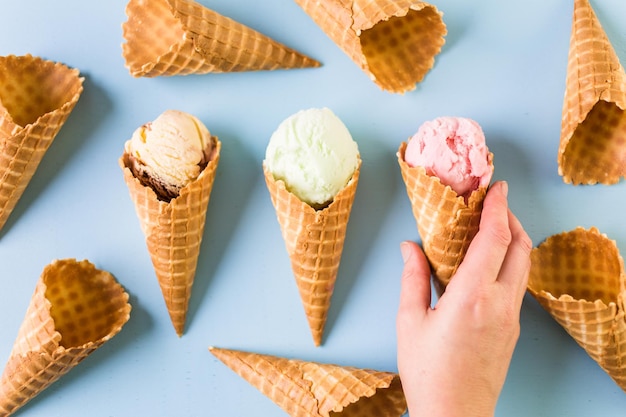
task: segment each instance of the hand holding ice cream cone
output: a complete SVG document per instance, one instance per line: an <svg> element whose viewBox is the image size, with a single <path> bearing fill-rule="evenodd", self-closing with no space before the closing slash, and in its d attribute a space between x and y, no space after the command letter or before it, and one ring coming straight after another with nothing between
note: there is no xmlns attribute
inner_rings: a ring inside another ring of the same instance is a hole
<svg viewBox="0 0 626 417"><path fill-rule="evenodd" d="M493 416L500 392L503 387L514 349L520 333L520 312L528 278L532 243L518 220L508 208L507 196L508 184L497 181L490 189L485 199L479 232L472 241L466 256L444 292L434 304L431 298L431 270L425 255L415 242L402 242L401 248L404 265L397 321L398 367L407 399L410 414L420 416Z"/></svg>

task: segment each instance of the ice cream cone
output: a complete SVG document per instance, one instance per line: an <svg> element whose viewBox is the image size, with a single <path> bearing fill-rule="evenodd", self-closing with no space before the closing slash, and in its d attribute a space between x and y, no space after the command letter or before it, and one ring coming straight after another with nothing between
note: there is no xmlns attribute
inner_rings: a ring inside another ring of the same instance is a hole
<svg viewBox="0 0 626 417"><path fill-rule="evenodd" d="M0 229L4 226L7 220L38 167L44 155L76 104L83 89L83 80L76 69L71 69L62 64L49 61L31 55L19 56L11 55L0 57Z"/></svg>
<svg viewBox="0 0 626 417"><path fill-rule="evenodd" d="M528 286L529 291L553 317L574 339L614 380L626 392L626 320L624 314L624 301L626 278L623 261L615 242L594 228L587 230L579 227L572 231L552 236L533 250L531 254L531 268Z"/></svg>
<svg viewBox="0 0 626 417"><path fill-rule="evenodd" d="M96 269L93 264L85 260L78 262L73 259L56 260L45 268L39 280L0 381L0 416L6 417L12 414L118 333L129 318L131 307L128 303L128 295L111 274L105 271Z"/></svg>
<svg viewBox="0 0 626 417"><path fill-rule="evenodd" d="M124 154L119 161L145 237L147 246L153 265L171 320L176 332L180 337L184 332L187 312L203 234L209 200L220 156L221 142L214 136L216 144L213 157L198 177L180 190L179 196L168 202L160 200L151 187L142 184L130 171L128 155Z"/></svg>
<svg viewBox="0 0 626 417"><path fill-rule="evenodd" d="M226 365L273 401L292 417L328 417L336 415L347 415L355 417L399 417L407 411L406 402L398 374L329 364L317 363L240 351L215 348L210 348L211 353Z"/></svg>
<svg viewBox="0 0 626 417"><path fill-rule="evenodd" d="M130 0L126 9L128 19L123 25L123 35L126 41L122 46L124 59L131 74L136 77L147 77L195 74L202 74L210 72L225 72L319 67L320 63L244 25L217 13L192 0Z"/></svg>
<svg viewBox="0 0 626 417"><path fill-rule="evenodd" d="M440 291L446 286L462 261L472 240L478 231L482 210L483 201L487 191L487 187L480 187L470 195L467 202L451 188L443 184L437 177L428 175L423 167L411 167L405 162L404 157L407 143L403 142L400 146L397 154L402 176L406 186L406 190L412 206L412 211L415 218L425 254L431 266L433 275Z"/></svg>
<svg viewBox="0 0 626 417"><path fill-rule="evenodd" d="M403 93L414 89L417 83L421 81L434 64L434 58L441 50L447 30L440 13L435 6L420 1L406 0L360 0L348 2L341 0L295 0L312 19L381 89L395 93Z"/></svg>
<svg viewBox="0 0 626 417"><path fill-rule="evenodd" d="M580 184L614 184L626 175L626 112L626 74L623 67L588 0L575 0L567 72L566 88L562 114L562 121L558 159L558 171L565 183Z"/></svg>
<svg viewBox="0 0 626 417"><path fill-rule="evenodd" d="M275 209L306 315L315 345L319 346L322 342L323 334L343 249L347 226L358 182L360 170L360 158L359 164L348 184L339 192L327 207L317 210L297 197L286 189L284 181L276 181L264 165L265 180Z"/></svg>

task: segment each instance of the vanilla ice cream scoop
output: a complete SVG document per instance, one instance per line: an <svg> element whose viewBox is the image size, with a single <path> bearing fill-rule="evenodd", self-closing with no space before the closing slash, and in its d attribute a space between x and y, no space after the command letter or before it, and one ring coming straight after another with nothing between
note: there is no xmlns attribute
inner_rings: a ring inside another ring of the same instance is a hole
<svg viewBox="0 0 626 417"><path fill-rule="evenodd" d="M443 184L448 185L459 195L468 198L472 191L489 185L494 169L491 155L486 145L484 133L478 123L470 119L457 117L441 117L434 120L425 122L413 136L409 139L405 153L405 162L411 167L420 166L425 168L428 175L435 176L439 178Z"/></svg>
<svg viewBox="0 0 626 417"><path fill-rule="evenodd" d="M208 162L214 146L214 142L206 126L193 115L178 110L167 110L151 122L147 123L135 130L130 140L125 143L125 152L132 162L131 169L136 177L152 187L161 199L168 200L177 196L181 188L197 178Z"/></svg>
<svg viewBox="0 0 626 417"><path fill-rule="evenodd" d="M301 200L314 207L322 207L330 203L334 197L351 179L359 163L359 153L357 144L342 121L328 108L314 108L298 112L283 121L272 135L266 150L264 165L271 172L275 179L284 181L287 189Z"/></svg>

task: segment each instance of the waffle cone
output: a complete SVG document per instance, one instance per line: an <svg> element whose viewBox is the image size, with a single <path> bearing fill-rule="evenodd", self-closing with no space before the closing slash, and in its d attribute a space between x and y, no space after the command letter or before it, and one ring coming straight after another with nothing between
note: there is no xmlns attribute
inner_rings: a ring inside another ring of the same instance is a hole
<svg viewBox="0 0 626 417"><path fill-rule="evenodd" d="M431 266L433 275L440 291L445 288L461 263L472 240L478 231L481 217L483 202L487 191L487 187L482 187L472 193L467 202L451 188L442 184L438 177L427 175L424 167L410 167L404 160L407 143L403 142L400 146L397 155L402 175L410 201L425 254Z"/></svg>
<svg viewBox="0 0 626 417"><path fill-rule="evenodd" d="M574 339L613 379L626 392L626 321L624 315L624 295L626 279L623 262L615 242L594 228L587 230L579 227L572 231L552 236L533 250L531 254L531 267L528 286L529 291L552 316Z"/></svg>
<svg viewBox="0 0 626 417"><path fill-rule="evenodd" d="M118 333L129 318L131 307L128 303L128 295L110 273L97 269L86 260L79 262L73 259L56 260L45 268L37 284L0 381L0 416L6 417L12 414Z"/></svg>
<svg viewBox="0 0 626 417"><path fill-rule="evenodd" d="M187 312L196 270L210 196L220 156L221 142L214 136L215 143L214 155L198 178L181 189L179 196L167 202L159 200L153 189L142 184L131 172L126 154L118 160L137 213L156 275L175 331L180 337L184 332Z"/></svg>
<svg viewBox="0 0 626 417"><path fill-rule="evenodd" d="M246 26L207 8L192 0L130 0L126 8L128 19L123 25L123 35L126 41L122 46L124 59L131 74L136 77L147 77L195 74L202 74L210 72L225 72L316 67L320 65L318 61L312 59Z"/></svg>
<svg viewBox="0 0 626 417"><path fill-rule="evenodd" d="M287 190L284 181L276 181L271 173L264 167L265 180L275 209L305 312L315 345L321 345L331 299L343 249L347 226L358 182L360 170L360 159L359 164L348 184L336 195L331 204L320 210L315 209Z"/></svg>
<svg viewBox="0 0 626 417"><path fill-rule="evenodd" d="M355 417L399 417L407 411L406 402L398 374L329 364L323 364L240 351L215 348L210 348L211 353L226 365L273 401L292 417L328 417L336 415L345 415Z"/></svg>
<svg viewBox="0 0 626 417"><path fill-rule="evenodd" d="M610 42L592 8L587 0L575 0L567 72L566 88L562 116L562 122L558 160L558 170L565 183L582 184L614 184L626 175L626 145L626 74Z"/></svg>
<svg viewBox="0 0 626 417"><path fill-rule="evenodd" d="M359 0L351 2L340 0L295 0L312 19L381 89L395 93L402 93L413 90L418 82L422 81L426 74L434 65L434 58L441 50L447 30L440 13L435 6L420 1L408 0Z"/></svg>
<svg viewBox="0 0 626 417"><path fill-rule="evenodd" d="M0 56L0 230L4 225L34 174L47 150L76 104L83 89L82 80L77 69L71 69L62 64L49 61L29 55L21 56Z"/></svg>

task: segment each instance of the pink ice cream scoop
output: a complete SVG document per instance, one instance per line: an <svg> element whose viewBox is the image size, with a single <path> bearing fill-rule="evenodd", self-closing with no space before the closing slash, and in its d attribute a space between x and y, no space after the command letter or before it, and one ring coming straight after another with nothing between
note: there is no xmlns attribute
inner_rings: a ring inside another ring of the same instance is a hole
<svg viewBox="0 0 626 417"><path fill-rule="evenodd" d="M479 124L470 119L455 117L441 117L428 122L425 122L409 140L405 153L405 161L410 167L423 166L426 170L426 174L438 177L444 185L448 185L458 194L467 200L472 191L489 185L493 172L493 166L490 153L486 145L484 134Z"/></svg>

